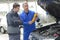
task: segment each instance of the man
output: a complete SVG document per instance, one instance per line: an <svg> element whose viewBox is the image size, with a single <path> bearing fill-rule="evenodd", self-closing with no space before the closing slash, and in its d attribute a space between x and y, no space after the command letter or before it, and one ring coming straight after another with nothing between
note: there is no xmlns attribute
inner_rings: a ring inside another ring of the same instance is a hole
<svg viewBox="0 0 60 40"><path fill-rule="evenodd" d="M20 18L22 20L23 23L23 26L24 26L24 32L23 33L24 33L24 37L23 38L24 38L24 40L30 40L28 39L30 33L32 32L33 30L35 30L35 20L36 18L33 19L35 12L31 11L31 10L29 10L29 8L28 8L28 3L26 2L23 3L23 8L24 8L24 11L22 12L22 14L20 14ZM33 19L33 20L32 19Z"/></svg>
<svg viewBox="0 0 60 40"><path fill-rule="evenodd" d="M19 17L17 13L19 11L20 5L18 3L14 3L13 5L13 9L7 14L7 25L8 23L7 31L9 36L9 40L20 40L20 32L19 25L22 25L22 22L21 22Z"/></svg>

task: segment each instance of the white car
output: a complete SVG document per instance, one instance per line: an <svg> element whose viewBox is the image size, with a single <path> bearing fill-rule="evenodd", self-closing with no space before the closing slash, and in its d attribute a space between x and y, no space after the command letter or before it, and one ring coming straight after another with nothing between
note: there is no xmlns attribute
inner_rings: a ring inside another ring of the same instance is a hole
<svg viewBox="0 0 60 40"><path fill-rule="evenodd" d="M7 24L6 17L5 16L1 16L0 19L0 31L1 33L5 33L7 30Z"/></svg>

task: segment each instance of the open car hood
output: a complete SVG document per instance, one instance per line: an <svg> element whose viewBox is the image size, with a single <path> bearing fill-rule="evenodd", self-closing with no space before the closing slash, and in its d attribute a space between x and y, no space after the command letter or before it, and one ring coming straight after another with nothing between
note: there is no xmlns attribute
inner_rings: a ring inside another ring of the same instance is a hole
<svg viewBox="0 0 60 40"><path fill-rule="evenodd" d="M55 17L56 19L56 23L42 27L35 30L30 34L30 39L33 40L31 39L36 40L45 40L47 37L47 40L53 40L51 39L56 40L60 40L60 23L57 22L60 22L60 0L38 0L37 2L39 6L40 6L45 10L49 12L49 14ZM43 6L40 4L42 3L46 3L46 6ZM46 8L44 9L43 7L44 7Z"/></svg>
<svg viewBox="0 0 60 40"><path fill-rule="evenodd" d="M40 4L46 3L46 5L45 10L49 12L49 14L50 14L56 18L58 20L60 17L60 0L38 0L37 2L39 6L40 6L44 9L42 5Z"/></svg>

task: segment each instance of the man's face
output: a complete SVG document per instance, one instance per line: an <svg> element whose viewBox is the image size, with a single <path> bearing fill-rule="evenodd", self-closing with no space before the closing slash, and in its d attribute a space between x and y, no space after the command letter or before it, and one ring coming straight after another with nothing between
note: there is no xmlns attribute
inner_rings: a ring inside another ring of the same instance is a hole
<svg viewBox="0 0 60 40"><path fill-rule="evenodd" d="M15 9L17 13L19 11L20 7L17 7Z"/></svg>
<svg viewBox="0 0 60 40"><path fill-rule="evenodd" d="M24 4L23 7L25 11L28 11L28 4Z"/></svg>

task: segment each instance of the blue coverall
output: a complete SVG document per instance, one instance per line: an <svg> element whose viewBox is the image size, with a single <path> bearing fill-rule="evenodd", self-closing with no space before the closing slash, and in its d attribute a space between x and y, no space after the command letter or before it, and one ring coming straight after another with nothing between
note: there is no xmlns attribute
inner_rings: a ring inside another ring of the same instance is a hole
<svg viewBox="0 0 60 40"><path fill-rule="evenodd" d="M24 10L22 13L21 15L20 13L20 19L22 20L24 28L24 34L23 32L24 36L23 39L26 40L28 40L29 35L34 29L35 31L35 21L34 23L30 25L28 22L32 20L34 15L34 12L29 10L28 14L28 16Z"/></svg>

